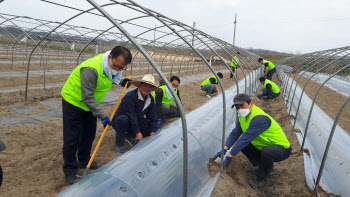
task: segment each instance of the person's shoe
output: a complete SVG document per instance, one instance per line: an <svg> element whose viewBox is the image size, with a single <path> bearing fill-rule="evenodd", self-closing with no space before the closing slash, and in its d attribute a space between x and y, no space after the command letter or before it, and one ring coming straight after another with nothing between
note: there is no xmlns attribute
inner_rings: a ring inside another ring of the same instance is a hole
<svg viewBox="0 0 350 197"><path fill-rule="evenodd" d="M233 78L230 78L231 81L233 81Z"/></svg>
<svg viewBox="0 0 350 197"><path fill-rule="evenodd" d="M70 176L66 176L65 179L68 184L71 185L79 181L79 178L75 175L68 175Z"/></svg>
<svg viewBox="0 0 350 197"><path fill-rule="evenodd" d="M213 98L211 96L207 94L206 97L209 98Z"/></svg>
<svg viewBox="0 0 350 197"><path fill-rule="evenodd" d="M266 177L264 178L259 178L255 180L254 180L248 184L254 189L261 189L267 186L268 186L269 182L268 183L268 178Z"/></svg>
<svg viewBox="0 0 350 197"><path fill-rule="evenodd" d="M273 100L274 98L273 97L269 95L270 96L267 96L266 100Z"/></svg>
<svg viewBox="0 0 350 197"><path fill-rule="evenodd" d="M137 143L138 142L134 139L136 138L130 137L126 137L125 141L131 146L135 146Z"/></svg>
<svg viewBox="0 0 350 197"><path fill-rule="evenodd" d="M118 153L122 154L126 152L126 150L124 146L117 146L116 150L117 150Z"/></svg>
<svg viewBox="0 0 350 197"><path fill-rule="evenodd" d="M89 169L91 169L95 170L101 167L101 166L94 162L92 162ZM79 165L80 170L81 169L85 169L87 167L87 163L86 165Z"/></svg>

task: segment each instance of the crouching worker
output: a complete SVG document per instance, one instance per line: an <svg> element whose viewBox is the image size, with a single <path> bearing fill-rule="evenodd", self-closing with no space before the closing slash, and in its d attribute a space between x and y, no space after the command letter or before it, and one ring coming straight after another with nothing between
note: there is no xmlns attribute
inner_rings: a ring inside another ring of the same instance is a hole
<svg viewBox="0 0 350 197"><path fill-rule="evenodd" d="M258 96L259 98L263 96L267 96L266 100L267 99L268 100L276 98L280 95L280 90L278 86L273 82L267 79L264 78L266 77L260 77L259 80L264 86L262 89L263 94L259 94Z"/></svg>
<svg viewBox="0 0 350 197"><path fill-rule="evenodd" d="M217 92L218 92L218 79L214 76L212 76L203 81L201 85L201 89L206 92L206 97L211 98L211 95ZM221 80L223 78L223 74L220 72L216 73Z"/></svg>
<svg viewBox="0 0 350 197"><path fill-rule="evenodd" d="M234 97L234 105L240 116L236 126L230 134L224 146L224 155L234 143L233 147L224 160L224 167L227 168L231 160L235 156L241 151L248 159L254 167L260 166L255 172L257 179L252 181L249 185L253 188L258 189L268 185L268 177L270 172L274 171L274 162L279 162L287 159L290 155L292 149L288 140L281 127L275 120L252 102L248 94L239 94ZM212 158L215 159L221 155L221 150Z"/></svg>
<svg viewBox="0 0 350 197"><path fill-rule="evenodd" d="M162 121L162 120L171 118L180 117L180 113L177 107L173 105L170 104L172 104L174 99L170 91L166 86L167 85L162 85L158 87L162 89L162 91L153 93L153 96L155 100L157 115L158 120ZM170 79L170 83L172 87L181 101L179 92L178 87L180 83L180 78L176 76L172 76ZM161 124L161 123L162 122L158 123Z"/></svg>
<svg viewBox="0 0 350 197"><path fill-rule="evenodd" d="M144 137L148 136L152 136L157 130L157 123L158 123L155 104L152 96L150 91L161 91L161 89L156 86L154 77L151 75L145 75L141 81L132 81L132 84L139 87L127 93L123 98L117 111L116 112L112 121L112 125L116 132L116 143L117 147L116 149L118 153L125 153L126 151L124 145L125 141L129 143L132 146L136 145L137 143L142 141Z"/></svg>
<svg viewBox="0 0 350 197"><path fill-rule="evenodd" d="M100 104L108 91L112 89L112 84L118 84L124 87L128 81L132 81L126 78L122 80L122 71L126 69L127 64L131 63L132 57L130 52L127 48L120 46L116 46L112 50L89 59L77 66L68 78L61 92L62 98L63 122L63 161L64 159L63 169L67 183L72 184L78 181L77 174L79 168L85 169L90 159L91 147L95 138L97 123L97 118L101 119L103 126L110 124L109 118L102 108ZM93 162L89 169L96 169L100 166Z"/></svg>

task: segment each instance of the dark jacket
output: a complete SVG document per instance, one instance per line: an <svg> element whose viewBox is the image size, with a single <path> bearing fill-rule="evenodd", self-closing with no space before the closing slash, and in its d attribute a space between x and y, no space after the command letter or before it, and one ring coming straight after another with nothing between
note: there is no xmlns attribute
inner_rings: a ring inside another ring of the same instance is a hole
<svg viewBox="0 0 350 197"><path fill-rule="evenodd" d="M156 111L156 107L154 102L154 98L150 95L152 94L147 95L145 100L147 100L147 98L151 98L151 102L149 106L143 110L143 109L145 105L145 101L139 99L138 96L138 88L136 88L136 89L129 92L124 96L118 109L114 117L116 117L122 115L126 115L129 117L130 121L129 130L135 134L140 132L139 126L139 122L142 122L145 117L149 121L150 129L151 132L156 132L157 130L157 123L158 123Z"/></svg>

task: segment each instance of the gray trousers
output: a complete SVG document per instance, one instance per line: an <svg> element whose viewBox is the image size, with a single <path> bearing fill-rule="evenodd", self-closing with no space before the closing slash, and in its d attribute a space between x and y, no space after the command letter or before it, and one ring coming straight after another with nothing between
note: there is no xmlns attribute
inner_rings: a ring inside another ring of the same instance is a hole
<svg viewBox="0 0 350 197"><path fill-rule="evenodd" d="M172 105L162 104L161 109L161 119L167 119L171 118L180 117L180 113L177 107Z"/></svg>
<svg viewBox="0 0 350 197"><path fill-rule="evenodd" d="M201 87L202 90L207 92L205 93L209 95L210 95L217 92L216 91L216 90L213 84L208 84L206 85Z"/></svg>

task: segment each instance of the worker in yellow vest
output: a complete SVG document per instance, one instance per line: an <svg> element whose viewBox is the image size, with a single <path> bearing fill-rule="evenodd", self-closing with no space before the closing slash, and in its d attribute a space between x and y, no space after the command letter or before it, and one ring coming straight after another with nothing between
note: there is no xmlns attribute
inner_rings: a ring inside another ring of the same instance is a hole
<svg viewBox="0 0 350 197"><path fill-rule="evenodd" d="M273 63L269 61L262 59L264 58L259 58L258 61L259 63L263 64L265 68L264 71L264 75L265 75L267 79L272 80L272 76L276 71L276 69Z"/></svg>
<svg viewBox="0 0 350 197"><path fill-rule="evenodd" d="M239 63L239 59L235 56L234 56L231 61L230 67L232 71L232 73L230 75L230 79L233 80L233 74L235 71L235 70ZM237 54L240 54L238 51Z"/></svg>
<svg viewBox="0 0 350 197"><path fill-rule="evenodd" d="M201 85L201 89L206 92L206 97L211 98L211 95L217 92L218 92L218 79L214 76L212 76L203 81ZM223 77L223 75L220 71L219 73L218 71L217 76L222 79Z"/></svg>
<svg viewBox="0 0 350 197"><path fill-rule="evenodd" d="M279 162L285 160L290 156L292 149L289 141L279 124L270 116L257 106L253 104L252 100L248 94L239 94L234 97L234 105L231 107L235 107L239 115L239 120L236 124L236 126L230 134L224 146L224 155L232 147L231 151L229 152L224 161L224 167L227 168L231 160L235 156L241 151L248 159L254 167L260 166L255 171L256 179L249 184L253 189L259 189L268 185L268 177L271 172L275 170L274 166L274 162ZM220 157L222 151L219 151L212 159Z"/></svg>
<svg viewBox="0 0 350 197"><path fill-rule="evenodd" d="M173 102L174 98L171 93L169 89L167 88L165 84L158 86L163 90L159 92L153 92L153 96L155 101L158 121L158 125L160 126L164 120L165 119L180 117L180 113L177 107L173 105L171 105ZM172 87L181 101L181 100L178 88L180 84L180 78L177 76L172 76L169 81Z"/></svg>
<svg viewBox="0 0 350 197"><path fill-rule="evenodd" d="M273 82L267 79L264 78L266 77L260 77L259 80L263 85L265 87L263 88L262 89L263 94L259 94L258 96L259 98L265 96L267 96L266 100L270 100L276 98L280 95L280 90L278 86Z"/></svg>
<svg viewBox="0 0 350 197"><path fill-rule="evenodd" d="M126 78L122 79L122 71L126 69L127 64L131 63L132 57L130 52L127 48L120 46L115 46L112 50L89 59L77 66L68 78L61 92L62 98L63 120L63 158L64 160L63 169L67 183L72 184L78 181L76 174L79 168L85 169L90 159L91 147L95 138L97 122L97 118L101 119L102 123L104 127L111 122L102 108L100 104L108 91L112 89L112 84L118 84L122 86L126 85L127 81L132 81ZM98 169L100 166L93 162L89 169Z"/></svg>

